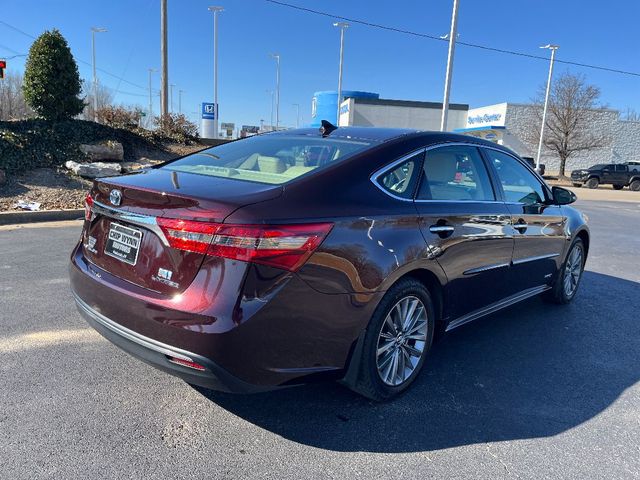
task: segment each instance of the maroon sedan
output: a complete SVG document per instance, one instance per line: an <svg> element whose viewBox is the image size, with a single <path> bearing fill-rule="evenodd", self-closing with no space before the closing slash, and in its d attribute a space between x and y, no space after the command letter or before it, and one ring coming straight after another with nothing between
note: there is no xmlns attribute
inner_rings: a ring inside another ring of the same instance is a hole
<svg viewBox="0 0 640 480"><path fill-rule="evenodd" d="M153 365L197 385L231 392L252 392L325 379L337 379L373 399L387 399L407 388L422 368L435 335L540 293L556 303L567 303L575 297L589 248L589 233L582 214L567 205L576 199L570 191L549 186L513 152L489 142L453 134L390 129L338 128L326 124L321 131L304 129L261 135L211 148L138 173L97 180L86 199L86 215L82 236L71 257L71 286L80 312L93 327L119 347Z"/></svg>

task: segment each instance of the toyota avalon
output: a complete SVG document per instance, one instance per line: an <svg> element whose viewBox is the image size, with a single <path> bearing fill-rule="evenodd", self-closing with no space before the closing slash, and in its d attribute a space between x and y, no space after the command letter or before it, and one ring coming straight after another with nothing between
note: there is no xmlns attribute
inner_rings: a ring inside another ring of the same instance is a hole
<svg viewBox="0 0 640 480"><path fill-rule="evenodd" d="M554 303L568 303L575 297L589 249L590 235L583 216L570 205L576 196L565 188L549 187L527 163L507 148L476 138L440 132L334 126L324 121L322 129L299 129L260 135L216 146L137 173L96 180L87 197L82 237L71 255L70 282L79 311L96 330L125 351L192 384L230 392L254 392L334 378L371 399L385 400L405 390L420 374L435 336L540 293Z"/></svg>

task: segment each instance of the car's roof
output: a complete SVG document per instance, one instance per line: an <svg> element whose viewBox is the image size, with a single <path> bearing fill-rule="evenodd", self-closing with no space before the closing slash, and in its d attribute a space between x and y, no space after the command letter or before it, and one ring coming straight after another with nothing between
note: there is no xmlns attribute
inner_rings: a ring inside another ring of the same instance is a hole
<svg viewBox="0 0 640 480"><path fill-rule="evenodd" d="M366 140L374 142L383 142L397 138L401 136L419 132L419 130L411 129L390 128L368 127L340 127L325 136L330 138L343 139L353 139ZM266 135L301 136L322 137L321 131L317 128L298 128L300 129L285 130L269 133Z"/></svg>
<svg viewBox="0 0 640 480"><path fill-rule="evenodd" d="M462 142L496 147L508 151L499 145L489 141L475 137L455 133L434 131L428 131L413 129L370 127L339 127L325 136L328 138L363 140L375 143L381 143L406 137L424 137L427 143ZM322 137L322 134L318 128L299 128L269 133L265 135L297 136Z"/></svg>

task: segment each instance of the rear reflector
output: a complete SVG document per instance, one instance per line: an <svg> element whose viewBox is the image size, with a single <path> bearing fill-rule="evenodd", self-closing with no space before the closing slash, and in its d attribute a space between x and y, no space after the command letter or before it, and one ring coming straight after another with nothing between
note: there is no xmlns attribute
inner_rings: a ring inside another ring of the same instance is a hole
<svg viewBox="0 0 640 480"><path fill-rule="evenodd" d="M167 355L167 359L172 363L180 365L186 367L194 369L200 371L204 371L205 367L195 362L188 360L176 357L174 357Z"/></svg>
<svg viewBox="0 0 640 480"><path fill-rule="evenodd" d="M89 192L86 196L85 199L85 220L91 220L91 216L92 214L91 209L93 205L94 201Z"/></svg>
<svg viewBox="0 0 640 480"><path fill-rule="evenodd" d="M157 218L158 223L164 232L171 247L178 249L238 260L263 264L294 271L301 267L322 242L334 224L328 223L285 225L234 225L161 218Z"/></svg>

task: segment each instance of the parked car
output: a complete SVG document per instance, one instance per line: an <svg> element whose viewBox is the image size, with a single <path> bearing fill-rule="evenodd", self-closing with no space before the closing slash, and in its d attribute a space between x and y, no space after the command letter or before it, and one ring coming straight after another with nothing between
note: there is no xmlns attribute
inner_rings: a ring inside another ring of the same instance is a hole
<svg viewBox="0 0 640 480"><path fill-rule="evenodd" d="M487 141L449 133L353 127L337 128L325 123L323 130L301 129L260 135L218 146L133 174L96 180L86 199L86 214L81 237L71 256L71 286L79 311L96 330L118 346L141 359L192 384L232 392L253 392L334 378L371 399L388 399L406 389L421 371L436 334L448 331L539 293L555 303L569 303L576 296L591 238L583 216L569 205L576 196L565 188L549 187L523 160L507 149ZM283 161L280 152L295 160Z"/></svg>
<svg viewBox="0 0 640 480"><path fill-rule="evenodd" d="M531 168L536 169L536 162L534 158L532 157L520 157L528 163ZM545 174L545 170L546 170L545 164L540 163L539 170L538 172L541 176Z"/></svg>
<svg viewBox="0 0 640 480"><path fill-rule="evenodd" d="M630 168L628 164L598 164L586 169L580 169L571 171L571 181L575 187L580 187L584 185L588 188L594 189L603 184L611 184L615 190L619 190L627 186L634 191L640 191L640 169L637 170Z"/></svg>
<svg viewBox="0 0 640 480"><path fill-rule="evenodd" d="M630 161L623 163L628 166L630 172L631 171L635 171L640 172L640 162L638 161Z"/></svg>

